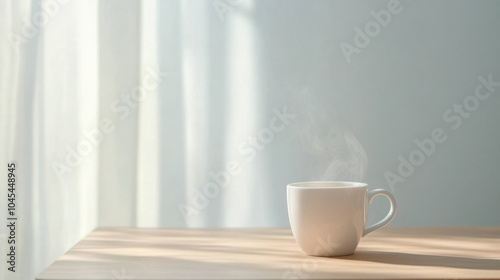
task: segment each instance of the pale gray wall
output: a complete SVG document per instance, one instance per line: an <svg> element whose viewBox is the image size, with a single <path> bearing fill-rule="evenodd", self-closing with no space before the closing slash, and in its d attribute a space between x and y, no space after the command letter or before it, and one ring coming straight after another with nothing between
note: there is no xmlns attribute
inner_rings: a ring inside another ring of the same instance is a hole
<svg viewBox="0 0 500 280"><path fill-rule="evenodd" d="M500 225L500 179L499 86L455 131L442 115L466 98L472 98L480 75L500 82L500 1L401 1L388 24L348 62L340 47L342 43L354 45L355 29L374 23L373 13L388 9L389 0L371 1L246 1L214 1L233 6L220 18L211 0L158 1L155 10L136 9L137 0L100 3L100 79L103 98L99 108L101 116L114 116L108 104L137 82L137 70L148 65L143 60L157 61L160 70L171 74L159 87L157 97L148 98L125 120L116 121L117 132L102 144L100 156L99 226L288 226L285 190L286 183L308 180L362 180L370 184L370 188L390 188L383 174L390 172L397 174L400 154L406 158L416 149L415 140L429 138L434 129L441 128L448 136L413 174L392 188L399 205L399 211L392 225L404 226L443 225ZM191 193L211 181L209 172L222 170L230 158L245 164L242 172L190 221L184 221L178 209L180 203L190 204ZM238 151L238 144L267 127L275 109L286 106L298 116L248 163ZM376 198L370 221L382 217L387 210L387 202ZM137 44L142 35L157 34L156 44ZM152 136L140 131L143 123L156 132ZM146 114L153 107L159 114ZM155 213L155 219L149 219L148 212ZM119 32L121 27L127 27L127 32ZM136 178L147 178L147 184ZM149 194L148 200L139 194Z"/></svg>
<svg viewBox="0 0 500 280"><path fill-rule="evenodd" d="M398 155L406 157L416 148L414 140L430 137L433 129L442 127L447 135L447 141L437 145L436 151L403 182L396 185L393 190L399 204L399 211L393 225L403 226L440 225L500 225L500 135L499 131L500 111L500 87L467 118L458 129L452 130L452 123L443 121L443 113L473 93L478 83L478 76L487 77L490 73L495 81L500 81L500 1L401 1L402 12L393 16L388 26L384 27L359 54L353 54L349 64L340 49L342 41L353 45L354 27L363 27L374 18L370 13L386 9L388 1L256 1L246 16L255 24L258 34L259 67L265 84L260 88L268 96L262 104L262 113L270 117L271 108L291 103L298 111L297 124L270 144L254 164L270 166L269 195L274 198L277 217L273 224L283 226L288 225L285 198L281 186L289 182L321 178L316 175L318 162L301 140L300 133L310 133L315 125L318 137L328 137L326 132L339 127L355 136L366 152L368 162L365 180L374 188L387 188L384 172L397 172ZM245 13L244 6L238 7L222 23L213 23L213 29L232 24L233 19ZM388 208L383 201L376 199L372 217L381 217ZM224 53L213 52L223 59ZM311 145L310 135L305 140ZM339 179L333 175L330 179Z"/></svg>

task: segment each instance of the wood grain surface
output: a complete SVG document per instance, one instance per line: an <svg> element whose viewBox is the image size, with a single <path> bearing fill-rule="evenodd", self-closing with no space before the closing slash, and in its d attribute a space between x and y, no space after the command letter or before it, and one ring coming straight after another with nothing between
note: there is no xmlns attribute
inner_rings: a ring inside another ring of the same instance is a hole
<svg viewBox="0 0 500 280"><path fill-rule="evenodd" d="M82 240L39 275L37 279L42 280L69 279L135 279L139 280L152 279L500 279L500 227L445 227L441 228L385 228L370 234L361 240L355 254L343 257L331 258L307 256L300 251L289 229L149 229L127 228L103 228L95 230Z"/></svg>

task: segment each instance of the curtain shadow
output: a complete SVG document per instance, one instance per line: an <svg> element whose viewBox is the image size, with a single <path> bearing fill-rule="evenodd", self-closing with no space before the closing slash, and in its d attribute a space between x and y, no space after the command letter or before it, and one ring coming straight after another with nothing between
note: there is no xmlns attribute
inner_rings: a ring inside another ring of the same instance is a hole
<svg viewBox="0 0 500 280"><path fill-rule="evenodd" d="M159 117L158 123L160 140L158 150L160 154L158 166L160 177L159 182L160 186L159 193L159 226L178 227L187 226L178 208L180 202L184 201L185 193L185 120L183 110L185 101L182 88L182 55L182 45L180 41L181 36L180 1L158 1L157 19L158 18L156 31L158 35L158 61L160 70L169 73L168 81L159 85L159 99L158 105Z"/></svg>
<svg viewBox="0 0 500 280"><path fill-rule="evenodd" d="M226 55L228 52L228 47L226 43L228 23L219 19L213 5L208 5L209 13L207 21L209 36L208 47L210 56L208 59L208 67L210 74L210 80L208 85L209 97L207 100L208 112L210 119L208 123L209 129L208 144L209 150L208 154L209 158L208 164L209 172L217 173L223 170L225 170L228 156L225 148L228 144L227 137L223 137L231 132L228 129L228 120L229 116L226 109L228 105L229 91L226 80L231 75L226 66L227 60L231 58ZM218 195L210 200L210 204L206 210L209 218L208 226L213 227L224 227L224 223L226 212L224 205L225 195L225 190L220 186L220 190ZM210 177L208 177L207 183L215 181Z"/></svg>
<svg viewBox="0 0 500 280"><path fill-rule="evenodd" d="M31 234L23 235L23 248L20 255L24 257L28 268L20 273L24 278L35 274L41 267L46 259L47 245L47 235L45 230L41 230L40 224L46 222L46 208L43 204L46 200L41 183L43 183L43 177L33 163L38 157L37 166L43 159L38 145L43 145L43 141L34 146L32 142L34 138L43 139L43 130L38 135L34 135L35 127L43 123L43 119L35 119L35 108L38 107L38 117L43 115L43 105L43 98L34 98L37 90L37 80L41 78L39 70L43 67L44 59L40 54L43 50L43 42L41 34L36 34L20 51L20 66L17 75L17 87L16 91L19 97L16 105L15 118L16 131L14 155L18 155L16 170L22 178L22 184L31 189L27 191L17 190L28 204L20 210L28 214L23 217L22 226L26 227ZM29 18L42 11L38 0L32 0ZM40 206L36 207L37 201L41 201ZM38 169L44 169L41 165ZM29 248L36 248L34 251Z"/></svg>

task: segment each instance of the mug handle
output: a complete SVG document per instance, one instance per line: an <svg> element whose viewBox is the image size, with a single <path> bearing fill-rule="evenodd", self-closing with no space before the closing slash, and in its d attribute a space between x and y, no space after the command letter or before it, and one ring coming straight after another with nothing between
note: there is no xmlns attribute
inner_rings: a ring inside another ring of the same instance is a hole
<svg viewBox="0 0 500 280"><path fill-rule="evenodd" d="M388 215L380 221L370 226L365 228L363 233L363 237L372 232L376 230L381 228L391 222L394 217L396 213L397 207L395 199L391 193L385 190L381 189L374 189L376 190L368 191L367 196L368 194L366 208L368 208L371 202L375 196L382 195L386 196L389 199L390 203L390 209Z"/></svg>

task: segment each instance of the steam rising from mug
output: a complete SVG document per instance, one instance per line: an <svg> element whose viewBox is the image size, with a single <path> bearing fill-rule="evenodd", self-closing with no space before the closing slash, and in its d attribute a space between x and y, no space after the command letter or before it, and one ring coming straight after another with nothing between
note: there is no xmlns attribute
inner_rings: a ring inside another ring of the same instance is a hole
<svg viewBox="0 0 500 280"><path fill-rule="evenodd" d="M363 181L366 172L367 164L367 158L366 153L362 146L354 135L350 131L338 129L331 129L325 134L316 132L308 135L304 135L308 144L307 149L311 154L315 160L321 173L313 175L323 181L335 180L350 181Z"/></svg>
<svg viewBox="0 0 500 280"><path fill-rule="evenodd" d="M324 162L325 170L320 179L324 181L331 180L363 181L366 172L367 164L367 157L365 151L355 136L349 131L335 130L337 131L330 131L328 135L322 139L314 139L314 146L317 150L319 159Z"/></svg>
<svg viewBox="0 0 500 280"><path fill-rule="evenodd" d="M334 180L339 181L363 181L366 173L367 165L367 156L364 149L356 137L352 132L337 125L333 113L326 113L328 110L322 108L323 103L312 100L311 92L307 87L300 93L298 102L294 106L296 112L299 117L296 123L297 132L302 140L302 144L305 150L311 158L310 161L315 170L319 170L313 174L311 179L327 181Z"/></svg>

